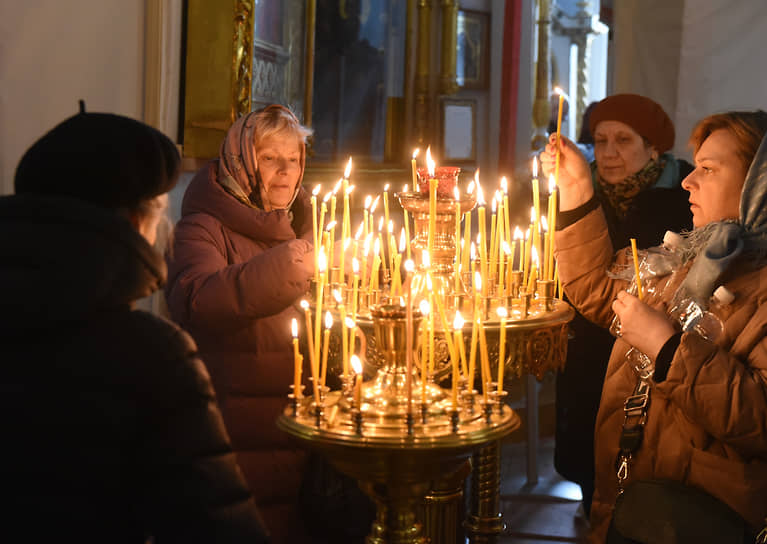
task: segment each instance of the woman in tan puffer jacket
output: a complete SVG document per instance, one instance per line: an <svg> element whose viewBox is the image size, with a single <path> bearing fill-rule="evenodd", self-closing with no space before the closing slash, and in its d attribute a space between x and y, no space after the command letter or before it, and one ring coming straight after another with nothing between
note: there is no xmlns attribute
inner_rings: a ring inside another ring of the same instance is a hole
<svg viewBox="0 0 767 544"><path fill-rule="evenodd" d="M587 165L573 144L563 138L560 148L560 213L555 252L565 293L587 318L607 328L616 314L622 325L608 364L595 434L596 473L595 492L591 515L591 542L605 542L614 532L611 522L620 487L617 473L625 400L634 393L638 378L625 356L631 347L647 355L656 370L649 381L650 399L640 445L627 461L624 488L639 480L669 480L697 488L725 503L745 520L746 532L759 530L767 512L767 266L767 114L760 111L712 115L699 122L690 139L695 151L695 169L682 183L689 192L695 230L687 238L688 249L674 275L646 280L651 295L642 300L628 293L629 282L606 273L611 266L631 263L630 251L614 253L601 208L596 204ZM667 314L673 297L681 293L705 307L715 289L721 285L734 295L733 302L708 309L722 321L722 332L714 339L693 331L684 332ZM552 171L557 148L554 136L541 157L544 172ZM662 522L640 509L632 513L649 529Z"/></svg>

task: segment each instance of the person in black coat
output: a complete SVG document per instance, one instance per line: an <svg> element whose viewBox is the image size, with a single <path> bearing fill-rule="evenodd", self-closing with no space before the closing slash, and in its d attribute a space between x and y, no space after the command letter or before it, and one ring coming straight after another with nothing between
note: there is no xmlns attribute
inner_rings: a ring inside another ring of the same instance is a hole
<svg viewBox="0 0 767 544"><path fill-rule="evenodd" d="M693 229L687 191L681 188L681 181L694 169L688 162L674 158L668 151L673 147L675 136L673 123L661 106L646 97L633 94L618 94L605 98L594 106L588 118L589 128L593 137L595 159L591 164L595 192L592 207L603 206L613 247L626 247L634 237L640 249L660 245L667 230L676 232ZM607 364L614 340L608 331L590 322L578 312L570 324L570 338L565 369L558 374L556 382L556 420L554 465L559 474L581 486L586 518L589 514L594 485L594 430ZM557 229L569 225L568 213L558 214Z"/></svg>
<svg viewBox="0 0 767 544"><path fill-rule="evenodd" d="M178 179L180 160L174 144L157 130L127 117L82 111L44 134L22 157L15 174L15 195L0 198L0 387L0 426L3 438L0 453L0 479L5 500L0 528L4 541L165 543L170 542L262 543L269 541L258 512L235 459L208 374L189 335L167 320L132 308L134 302L164 285L166 274L164 259L152 246L167 203L167 193Z"/></svg>

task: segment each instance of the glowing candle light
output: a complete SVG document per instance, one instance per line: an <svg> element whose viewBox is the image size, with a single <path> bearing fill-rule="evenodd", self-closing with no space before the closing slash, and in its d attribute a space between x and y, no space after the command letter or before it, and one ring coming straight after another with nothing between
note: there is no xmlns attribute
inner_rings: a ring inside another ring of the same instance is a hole
<svg viewBox="0 0 767 544"><path fill-rule="evenodd" d="M407 242L406 247L406 256L407 260L411 260L410 236L409 215L407 209L403 208L403 215L404 221L403 226ZM408 193L408 185L406 184L403 188L403 193Z"/></svg>
<svg viewBox="0 0 767 544"><path fill-rule="evenodd" d="M536 282L538 278L539 258L537 248L533 247L531 249L531 269L530 274L528 279L527 288L529 293L534 293L535 291Z"/></svg>
<svg viewBox="0 0 767 544"><path fill-rule="evenodd" d="M418 185L416 159L419 153L419 148L416 148L413 152L411 162L412 180L412 184L415 190L417 190ZM407 192L406 190L403 192ZM408 259L410 258L408 255Z"/></svg>
<svg viewBox="0 0 767 544"><path fill-rule="evenodd" d="M363 235L363 239L367 237L369 230L369 209L372 203L372 196L368 195L364 199L363 214L363 229L364 227Z"/></svg>
<svg viewBox="0 0 767 544"><path fill-rule="evenodd" d="M412 299L412 273L415 267L414 263L411 259L407 259L404 265L406 272L406 297L405 301L406 313L406 380L407 406L408 414L412 414L412 378L413 368L412 364L413 326Z"/></svg>
<svg viewBox="0 0 767 544"><path fill-rule="evenodd" d="M421 299L419 306L420 312L422 316L421 325L421 379L422 383L421 400L422 404L426 402L426 388L428 375L427 371L428 367L428 355L429 351L428 330L428 318L430 311L430 305L427 299Z"/></svg>
<svg viewBox="0 0 767 544"><path fill-rule="evenodd" d="M305 300L301 300L300 305L304 311L307 336L308 349L310 358L310 366L313 384L315 401L318 405L320 401L319 390L319 369L317 363L317 359L315 355L314 345L312 333L312 323L309 303Z"/></svg>
<svg viewBox="0 0 767 544"><path fill-rule="evenodd" d="M339 266L340 270L340 282L345 283L345 256L348 246L347 241L350 242L351 230L350 220L351 222L349 198L351 193L354 189L354 185L346 187L344 194L344 210L342 228L342 238L344 245L344 250L340 256L340 262Z"/></svg>
<svg viewBox="0 0 767 544"><path fill-rule="evenodd" d="M362 365L359 358L356 354L351 356L351 365L355 373L355 380L353 397L354 399L354 404L357 409L361 409L361 396L362 374Z"/></svg>
<svg viewBox="0 0 767 544"><path fill-rule="evenodd" d="M554 259L554 239L556 227L557 201L558 189L556 183L555 177L550 175L549 180L548 218L550 245L548 257L548 264L547 269L550 274L545 279L553 279Z"/></svg>
<svg viewBox="0 0 767 544"><path fill-rule="evenodd" d="M429 220L428 243L428 249L430 257L433 256L434 246L434 239L436 232L436 196L438 181L434 178L435 174L435 163L431 158L430 147L427 147L426 156L427 167L429 178Z"/></svg>
<svg viewBox="0 0 767 544"><path fill-rule="evenodd" d="M329 347L329 337L333 324L333 320L331 312L327 311L325 315L325 327L323 339L321 366L321 386L324 387L326 382L328 353Z"/></svg>
<svg viewBox="0 0 767 544"><path fill-rule="evenodd" d="M499 350L498 367L497 390L499 394L503 392L504 369L505 363L506 326L506 319L508 315L507 311L505 307L497 307L497 313L500 319L500 333Z"/></svg>
<svg viewBox="0 0 767 544"><path fill-rule="evenodd" d="M640 274L639 262L638 257L636 242L635 237L630 239L631 244L633 260L637 289L637 295L640 301L643 300L643 292L641 279Z"/></svg>
<svg viewBox="0 0 767 544"><path fill-rule="evenodd" d="M397 252L397 244L393 233L394 229L393 221L389 220L387 224L388 241L389 249L389 257L390 269L392 272L392 277L394 274L394 262L395 256Z"/></svg>
<svg viewBox="0 0 767 544"><path fill-rule="evenodd" d="M468 370L466 358L465 346L462 332L465 321L460 311L456 311L453 323L454 333L461 366L461 371L464 376L468 377Z"/></svg>
<svg viewBox="0 0 767 544"><path fill-rule="evenodd" d="M343 179L347 180L347 182L350 178L350 175L352 167L352 157L350 156L347 163L346 167L345 167Z"/></svg>
<svg viewBox="0 0 767 544"><path fill-rule="evenodd" d="M301 390L302 357L299 352L298 339L298 326L296 317L291 319L291 328L293 339L294 363L294 394L297 399L302 397Z"/></svg>

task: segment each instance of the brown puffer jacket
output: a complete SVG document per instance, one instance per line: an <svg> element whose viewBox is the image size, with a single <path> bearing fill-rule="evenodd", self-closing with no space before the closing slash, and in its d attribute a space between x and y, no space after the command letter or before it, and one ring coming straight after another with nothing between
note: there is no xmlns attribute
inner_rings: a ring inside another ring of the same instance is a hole
<svg viewBox="0 0 767 544"><path fill-rule="evenodd" d="M172 250L168 257L169 276L166 294L171 316L192 334L208 367L238 459L275 542L300 542L302 538L296 510L297 495L305 456L274 424L286 404L293 373L291 318L300 316L292 304L308 289L309 277L301 263L304 258L311 258L311 227L309 197L302 188L293 206L294 220L284 211L264 212L241 203L222 188L216 180L217 163L216 159L199 171L188 187L182 205L182 217L176 227Z"/></svg>
<svg viewBox="0 0 767 544"><path fill-rule="evenodd" d="M743 261L732 266L721 283L736 296L728 306L713 309L723 322L724 332L715 343L693 332L683 334L680 346L674 355L666 380L652 385L649 411L642 444L631 463L628 481L651 479L675 480L701 489L725 502L744 517L755 529L763 524L767 508L767 267L757 269ZM611 303L618 291L627 287L626 281L610 280L605 273L615 258L602 211L598 209L556 234L556 256L565 291L583 314L607 328L613 316ZM595 435L596 481L591 516L591 542L604 542L617 495L616 459L623 420L623 404L636 385L636 375L623 358L630 345L618 338L613 348L605 378ZM668 301L676 286L659 284L656 289L663 294L652 304L656 306ZM627 262L627 252L618 252L616 262ZM673 275L674 283L682 282L683 272Z"/></svg>

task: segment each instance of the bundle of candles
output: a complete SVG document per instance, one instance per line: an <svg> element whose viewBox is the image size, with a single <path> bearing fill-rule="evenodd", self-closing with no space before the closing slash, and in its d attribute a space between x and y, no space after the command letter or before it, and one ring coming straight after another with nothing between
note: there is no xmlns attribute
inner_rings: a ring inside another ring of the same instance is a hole
<svg viewBox="0 0 767 544"><path fill-rule="evenodd" d="M428 180L418 177L415 151L412 160L413 188L429 201L427 248L420 251L420 267L417 273L412 257L409 211L403 204L403 226L397 243L390 213L388 184L381 195L366 197L361 221L353 236L349 201L354 189L350 182L352 159L348 161L343 177L323 199L318 213L319 185L313 192L311 201L316 265L311 301L303 301L314 396L318 405L326 385L329 335L334 323L340 320L342 384L350 394L357 381L353 363L360 323L370 323L371 309L383 304L400 304L407 312L418 311L421 316L420 331L408 331L418 339L421 403L426 403L427 385L435 369L435 336L446 341L452 372L451 405L456 408L460 383L473 384L480 373L482 401L503 397L506 324L551 310L557 276L550 233L554 229L557 192L555 180L550 178L546 218L541 215L536 163L533 159L533 203L530 222L524 233L519 227L511 228L507 179L502 178L492 197L488 236L486 204L478 170L463 196L457 184L435 178L436 167L428 148L426 154ZM454 205L454 251L451 287L439 283L432 268L438 204L454 199L456 203L467 195L475 195L479 229L476 240L472 240L471 210L461 213L461 206ZM496 376L492 376L485 327L490 322L501 331ZM301 356L298 349L297 327L294 323L295 366L295 398L301 398ZM340 240L336 240L336 207L339 191L343 198ZM413 293L413 278L420 273L424 288L417 294ZM471 330L468 352L464 340L464 326ZM383 202L383 215L375 223L378 202ZM471 323L467 326L462 311L472 314ZM412 390L408 390L408 407L412 401ZM406 186L398 196L410 194ZM334 250L340 243L346 251Z"/></svg>

